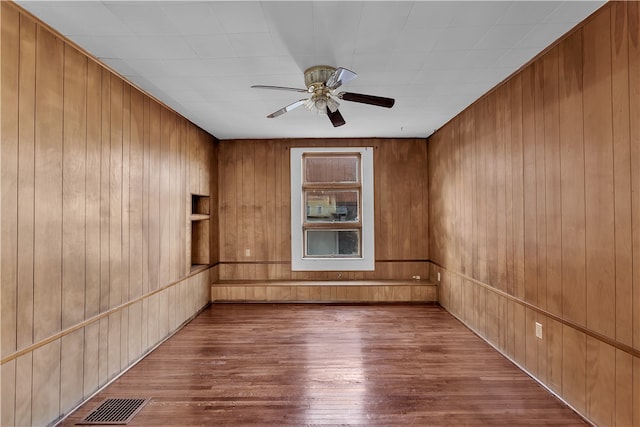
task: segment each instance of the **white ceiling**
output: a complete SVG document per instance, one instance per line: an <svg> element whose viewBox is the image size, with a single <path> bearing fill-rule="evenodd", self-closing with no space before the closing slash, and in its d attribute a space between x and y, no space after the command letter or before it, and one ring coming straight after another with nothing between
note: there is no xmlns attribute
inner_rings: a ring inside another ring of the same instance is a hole
<svg viewBox="0 0 640 427"><path fill-rule="evenodd" d="M252 138L331 137L426 137L602 5L605 1L469 1L283 1L212 1L34 1L18 0L19 4L134 83L220 139ZM341 90L396 98L396 104L391 110L342 100L340 110L348 124L334 129L327 117L299 108L275 119L267 119L266 115L305 96L294 92L251 89L254 84L286 86L304 88L303 71L310 66L322 64L345 67L359 74L357 78L343 86Z"/></svg>

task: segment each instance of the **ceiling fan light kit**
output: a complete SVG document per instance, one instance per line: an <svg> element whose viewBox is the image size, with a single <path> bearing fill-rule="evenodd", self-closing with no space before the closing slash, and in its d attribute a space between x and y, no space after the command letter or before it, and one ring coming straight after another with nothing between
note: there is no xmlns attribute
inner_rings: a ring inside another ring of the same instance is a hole
<svg viewBox="0 0 640 427"><path fill-rule="evenodd" d="M267 118L275 118L302 105L309 111L314 111L319 114L326 114L334 127L343 126L346 122L338 110L340 104L338 100L342 100L361 103L388 108L394 106L395 100L390 98L346 92L335 93L337 88L355 78L357 74L345 68L337 68L325 65L312 66L304 71L304 81L307 89L302 89L277 86L254 85L253 88L291 91L310 94L309 98L298 100L268 115Z"/></svg>

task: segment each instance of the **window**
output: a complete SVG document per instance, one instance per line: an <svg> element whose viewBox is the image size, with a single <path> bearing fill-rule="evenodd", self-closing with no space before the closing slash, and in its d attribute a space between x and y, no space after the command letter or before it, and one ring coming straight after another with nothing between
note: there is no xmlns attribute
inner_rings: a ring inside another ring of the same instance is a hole
<svg viewBox="0 0 640 427"><path fill-rule="evenodd" d="M292 239L292 270L297 271L326 270L343 271L374 270L373 219L373 149L369 146L348 148L292 148L291 153L291 181L292 209L291 213Z"/></svg>

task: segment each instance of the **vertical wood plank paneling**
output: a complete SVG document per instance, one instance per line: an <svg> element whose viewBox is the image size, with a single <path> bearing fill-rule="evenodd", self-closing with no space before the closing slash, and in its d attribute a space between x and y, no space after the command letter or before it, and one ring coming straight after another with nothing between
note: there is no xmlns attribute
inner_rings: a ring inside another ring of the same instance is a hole
<svg viewBox="0 0 640 427"><path fill-rule="evenodd" d="M393 223L387 207L392 206L392 199L393 193L390 182L393 171L388 170L388 166L379 160L389 157L390 147L383 144L373 153L377 155L375 165L381 165L376 169L374 181L374 190L379 198L380 202L375 204L374 210L376 224L379 231L376 235L375 247L376 259L392 259L392 253L391 246L387 241L393 234Z"/></svg>
<svg viewBox="0 0 640 427"><path fill-rule="evenodd" d="M108 380L108 355L109 325L108 318L102 318L99 320L98 343L98 383L100 387L106 384Z"/></svg>
<svg viewBox="0 0 640 427"><path fill-rule="evenodd" d="M472 120L472 116L469 111L465 111L458 122L460 130L459 140L462 147L463 157L462 161L463 183L463 207L464 211L463 224L463 231L462 235L464 242L461 248L463 252L461 259L462 274L471 275L473 270L473 244L469 241L469 237L473 235L473 228L474 208L473 199L474 195L473 190L474 177L473 162L473 137L472 133L474 125ZM433 239L433 231L428 229L429 241ZM429 208L433 204L428 197L426 197ZM427 181L431 182L431 177L427 175ZM429 224L430 219L425 223Z"/></svg>
<svg viewBox="0 0 640 427"><path fill-rule="evenodd" d="M120 372L121 364L121 328L122 312L118 311L111 314L107 317L106 329L107 328L106 336L107 342L106 356L107 380L111 380Z"/></svg>
<svg viewBox="0 0 640 427"><path fill-rule="evenodd" d="M111 176L110 169L110 149L111 145L110 136L110 111L111 105L110 98L111 94L110 87L111 80L110 75L106 70L102 69L101 88L101 162L100 172L101 177L100 188L100 313L109 309L110 273L110 236L109 232L110 206L110 180Z"/></svg>
<svg viewBox="0 0 640 427"><path fill-rule="evenodd" d="M633 265L633 317L632 321L633 327L633 345L634 349L640 349L640 295L640 244L640 5L636 2L631 2L627 5L628 17L629 39L628 43L629 57L628 73L629 83L629 97L630 103L629 110L630 116L631 170L632 178L631 182L632 198L631 203L632 217ZM637 380L638 390L636 396L640 399L640 366L636 371L637 361L634 365L634 375ZM640 423L640 409L636 418L633 422Z"/></svg>
<svg viewBox="0 0 640 427"><path fill-rule="evenodd" d="M639 406L633 402L637 402L637 395L634 401L633 384L633 356L620 350L615 349L615 424L619 426L629 426L633 425L633 412L634 406Z"/></svg>
<svg viewBox="0 0 640 427"><path fill-rule="evenodd" d="M150 172L151 155L150 128L150 99L144 96L142 108L143 109L142 118L143 167L142 188L143 195L142 204L142 293L144 294L148 292L150 288L150 257L149 253L150 249L150 214L149 216L150 206L151 181ZM146 327L146 321L142 323L143 331L143 345L146 345L145 335ZM143 319L146 319L145 310L147 306L146 301L143 301Z"/></svg>
<svg viewBox="0 0 640 427"><path fill-rule="evenodd" d="M522 75L518 74L509 82L511 97L511 114L510 118L511 128L510 140L511 144L511 152L512 198L512 218L513 234L512 250L514 257L514 290L513 294L516 298L525 299L525 270L524 221L524 200L523 133L523 118L522 113L523 109L522 92Z"/></svg>
<svg viewBox="0 0 640 427"><path fill-rule="evenodd" d="M547 310L557 315L562 315L562 261L561 220L562 216L561 205L561 172L559 134L559 109L558 105L559 93L559 48L555 47L545 55L542 61L543 67L544 131L544 170L546 179L544 185L545 192L546 244L546 266Z"/></svg>
<svg viewBox="0 0 640 427"><path fill-rule="evenodd" d="M455 166L455 185L458 189L457 196L454 200L456 214L453 229L455 237L455 242L454 251L451 255L455 263L456 270L461 271L461 260L462 248L464 245L463 237L461 233L462 229L462 223L463 213L462 215L463 204L462 200L463 194L461 190L463 180L462 153L462 142L460 139L460 127L459 122L456 118L453 128L455 145L455 154L454 158ZM421 207L420 199L414 202L417 208ZM420 222L422 222L418 215L414 213L413 217ZM420 176L419 172L415 172L414 176ZM410 250L406 255L410 257ZM420 169L420 164L416 166ZM413 181L410 177L408 181ZM409 235L413 235L410 231Z"/></svg>
<svg viewBox="0 0 640 427"><path fill-rule="evenodd" d="M586 381L587 399L587 413L590 419L594 421L597 425L615 425L615 410L616 390L615 383L616 379L615 358L615 348L592 337L587 337L587 371L589 374Z"/></svg>
<svg viewBox="0 0 640 427"><path fill-rule="evenodd" d="M143 294L143 244L145 236L143 231L144 217L143 201L145 192L143 186L144 164L144 109L143 94L132 87L130 96L131 108L130 135L130 189L129 193L130 203L130 211L129 257L130 263L129 280L129 298L135 298Z"/></svg>
<svg viewBox="0 0 640 427"><path fill-rule="evenodd" d="M522 126L523 136L523 181L524 203L524 269L525 301L536 304L538 300L537 267L537 224L536 215L537 209L536 190L536 159L534 102L534 77L533 66L528 66L522 73L522 108L523 122Z"/></svg>
<svg viewBox="0 0 640 427"><path fill-rule="evenodd" d="M98 314L100 310L101 282L101 175L101 135L102 75L100 66L92 61L88 61L87 66L86 124L85 194L85 210L86 214L85 221L86 238L85 247L85 301L84 306L85 318L90 318Z"/></svg>
<svg viewBox="0 0 640 427"><path fill-rule="evenodd" d="M632 324L633 296L632 292L633 274L633 257L631 193L631 161L629 101L629 89L628 58L629 48L628 43L627 6L625 2L615 2L611 9L611 40L612 70L620 70L612 74L613 144L614 193L615 251L615 336L618 341L628 345L632 345L633 337L633 330L627 326Z"/></svg>
<svg viewBox="0 0 640 427"><path fill-rule="evenodd" d="M565 318L580 325L586 325L586 280L585 187L585 171L582 102L583 77L582 52L582 30L578 30L559 45L561 59L559 63L559 110L561 179L562 219L561 223L562 235L562 312Z"/></svg>
<svg viewBox="0 0 640 427"><path fill-rule="evenodd" d="M233 247L233 259L244 261L245 255L244 249L246 248L248 237L247 221L249 220L246 215L247 213L245 207L245 197L248 197L243 190L245 183L248 179L244 174L245 149L243 145L236 147L235 157L237 162L237 166L234 170L235 178L237 181L237 189L238 193L236 197L237 206L236 213L238 216L236 223L238 228L237 233L237 240ZM247 277L245 265L240 264L235 267L238 278L243 279Z"/></svg>
<svg viewBox="0 0 640 427"><path fill-rule="evenodd" d="M397 164L407 165L403 168L399 167L395 170L402 171L399 178L408 184L398 188L394 193L396 196L396 203L394 206L394 222L398 225L397 232L394 237L397 239L396 248L396 257L403 259L410 259L412 251L411 240L411 234L418 231L412 223L413 215L411 215L412 209L412 203L410 179L406 179L413 172L411 159L420 158L414 154L414 150L419 146L406 144L401 141L394 141L393 143L397 155L395 157ZM410 277L412 271L405 271L400 274L406 277ZM406 221L398 221L404 214L409 216ZM422 204L415 203L421 207ZM399 263L400 267L405 266Z"/></svg>
<svg viewBox="0 0 640 427"><path fill-rule="evenodd" d="M158 286L162 287L170 282L170 262L171 258L170 215L171 210L169 206L170 201L171 175L171 160L170 156L171 142L175 129L175 123L171 120L169 111L164 107L160 107L160 114L161 131L160 138L160 160L159 183L159 281Z"/></svg>
<svg viewBox="0 0 640 427"><path fill-rule="evenodd" d="M290 152L291 144L287 143L286 149L281 152L282 154L279 170L280 174L281 202L281 216L282 220L281 224L280 243L280 248L282 256L281 260L291 260L291 250L290 237L291 221L290 217L291 207L291 199L286 195L290 194ZM284 279L292 279L291 271L289 266L282 268L282 275Z"/></svg>
<svg viewBox="0 0 640 427"><path fill-rule="evenodd" d="M584 111L586 238L587 320L587 325L590 329L608 336L615 336L615 292L611 292L607 284L615 278L614 182L612 128L611 61L610 26L610 8L606 8L584 26L584 95L583 99Z"/></svg>
<svg viewBox="0 0 640 427"><path fill-rule="evenodd" d="M121 254L122 258L121 264L122 274L121 301L128 301L130 297L130 276L130 244L129 240L130 228L130 213L131 209L130 202L130 180L131 168L130 164L131 112L130 96L131 90L131 86L125 83L123 87L122 128L122 228Z"/></svg>
<svg viewBox="0 0 640 427"><path fill-rule="evenodd" d="M161 168L160 159L161 154L160 139L160 106L154 101L150 101L149 104L149 171L149 185L148 224L149 224L148 251L149 291L159 288L160 237L160 224L159 220L160 210L160 172ZM149 322L149 328L154 328L157 326ZM150 330L150 337L154 336Z"/></svg>
<svg viewBox="0 0 640 427"><path fill-rule="evenodd" d="M585 334L563 324L563 348L562 352L563 366L562 380L563 384L563 392L565 400L577 410L586 415L586 379L587 375L586 364L586 357L587 351L586 346L587 340Z"/></svg>
<svg viewBox="0 0 640 427"><path fill-rule="evenodd" d="M0 290L2 297L0 304L2 311L0 315L1 328L0 354L4 356L16 350L16 333L17 322L16 309L17 297L18 231L15 225L18 219L18 212L16 208L18 201L19 116L13 105L19 94L19 64L20 32L19 17L15 10L8 8L5 4L1 4L2 9L1 22L1 76L2 91L0 101L2 105L1 129L2 133L0 167L2 172L0 208L1 224L1 277ZM6 419L13 421L13 404L7 412ZM5 392L5 381L1 389ZM15 364L12 369L15 377ZM2 405L3 413L6 408Z"/></svg>
<svg viewBox="0 0 640 427"><path fill-rule="evenodd" d="M62 163L63 63L64 45L61 40L38 26L37 37L35 126L35 207L34 250L34 308L34 341L45 338L59 330L61 325L62 237Z"/></svg>
<svg viewBox="0 0 640 427"><path fill-rule="evenodd" d="M637 397L640 396L640 358L634 358L633 365L633 395L634 401L637 401ZM640 425L640 409L639 405L633 405L633 425Z"/></svg>
<svg viewBox="0 0 640 427"><path fill-rule="evenodd" d="M168 223L169 249L168 268L169 266L168 283L175 281L178 276L179 266L177 263L179 260L179 245L177 241L179 233L178 228L178 209L182 209L183 205L179 202L178 187L179 180L178 171L179 119L173 118L170 120L172 127L168 147L168 151L165 155L168 160L169 182L166 188L169 200L176 201L168 205ZM172 112L168 111L169 115Z"/></svg>
<svg viewBox="0 0 640 427"><path fill-rule="evenodd" d="M487 129L490 118L486 99L482 99L479 103L478 108L480 113L476 122L476 141L477 145L476 158L476 189L477 209L476 213L477 221L477 238L476 242L477 250L477 273L476 277L483 282L487 283L487 227L488 217L487 213L488 203L488 193L487 176L488 172L487 165L487 139L489 138Z"/></svg>
<svg viewBox="0 0 640 427"><path fill-rule="evenodd" d="M505 216L504 222L505 234L505 274L504 279L506 292L510 295L514 295L516 283L515 259L516 257L514 231L514 179L512 167L512 157L513 159L511 138L512 132L512 100L511 87L508 85L504 85L504 106L505 110L503 118L503 125L504 151L503 156L504 178Z"/></svg>
<svg viewBox="0 0 640 427"><path fill-rule="evenodd" d="M254 224L264 224L264 226L256 226L254 229L252 247L250 260L259 261L265 261L269 259L268 248L268 242L265 229L271 228L270 219L267 215L267 206L268 192L266 185L268 171L266 169L266 162L268 154L268 142L264 141L259 144L254 151L255 161L253 165L255 174L253 182L254 188L255 207L254 212ZM263 277L267 277L267 264L259 264L254 267L254 278Z"/></svg>
<svg viewBox="0 0 640 427"><path fill-rule="evenodd" d="M239 189L241 190L238 196L240 200L239 211L240 209L240 216L238 226L240 227L238 244L236 247L236 253L237 259L244 261L253 261L252 255L247 256L246 249L250 250L253 245L254 236L253 235L255 222L253 205L254 189L254 148L244 144L239 148L238 155L241 160L241 168L236 169L236 176L239 180ZM240 266L239 269L242 273L241 278L250 280L254 279L255 266L246 264Z"/></svg>
<svg viewBox="0 0 640 427"><path fill-rule="evenodd" d="M18 203L18 221L17 225L18 241L17 252L18 256L17 275L17 348L23 348L33 342L33 313L34 235L34 166L35 118L34 106L35 102L36 39L36 26L34 22L21 16L20 21L20 70L19 77L20 85L18 97L19 101L18 109L19 116ZM18 364L19 371L23 364ZM28 415L30 420L30 408L29 407Z"/></svg>
<svg viewBox="0 0 640 427"><path fill-rule="evenodd" d="M85 181L86 149L86 98L87 58L75 49L66 45L64 52L64 89L63 112L63 176L62 225L62 328L70 327L84 319L85 283L85 217L86 185Z"/></svg>
<svg viewBox="0 0 640 427"><path fill-rule="evenodd" d="M281 165L285 155L290 155L287 147L282 144L278 144L274 143L274 160L273 167L275 171L274 177L275 213L276 216L275 221L273 252L273 256L275 260L279 260L290 259L291 255L282 253L286 250L282 247L283 236L282 228L283 230L284 215L282 211L282 202L283 198L282 193L283 189L281 184L283 171ZM273 269L275 274L271 278L283 279L283 274L284 266L280 264L276 264ZM223 184L219 180L220 191L223 191ZM220 239L222 239L223 230L220 227ZM222 152L220 150L219 158L222 158ZM223 148L219 145L219 150Z"/></svg>
<svg viewBox="0 0 640 427"><path fill-rule="evenodd" d="M506 152L507 114L508 94L506 86L501 86L496 93L496 139L495 155L496 203L495 207L496 227L496 269L495 286L503 291L507 291L508 287L507 282L507 241L506 218L507 212L506 189L506 182L507 178L505 160ZM460 208L455 210L460 215Z"/></svg>
<svg viewBox="0 0 640 427"><path fill-rule="evenodd" d="M33 351L33 356L32 408L32 424L36 426L47 425L51 421L57 418L60 413L60 385L61 363L60 354L61 348L59 339Z"/></svg>
<svg viewBox="0 0 640 427"><path fill-rule="evenodd" d="M6 363L5 363L0 366L0 390L2 398L0 401L0 420L3 425L12 425L16 424L16 412L15 414L17 400L16 391L16 360L12 360Z"/></svg>
<svg viewBox="0 0 640 427"><path fill-rule="evenodd" d="M114 75L110 75L109 96L110 113L109 142L110 146L109 215L109 307L112 308L122 303L122 292L124 277L124 272L122 268L122 224L123 152L123 82ZM120 371L121 343L121 312L115 312L108 317L108 331L107 378L111 379Z"/></svg>
<svg viewBox="0 0 640 427"><path fill-rule="evenodd" d="M99 331L100 327L99 322L95 322L84 328L84 347L83 378L83 398L86 398L99 388L99 356L98 352L100 347L99 342Z"/></svg>
<svg viewBox="0 0 640 427"><path fill-rule="evenodd" d="M121 198L122 202L121 207L122 211L121 216L121 289L120 293L122 302L129 301L130 297L129 289L130 273L129 235L130 231L129 222L129 216L130 208L129 203L130 181L130 122L131 118L130 103L130 85L125 83L123 86L122 101L122 194ZM129 362L128 357L128 342L129 322L128 320L129 308L127 307L121 310L120 339L120 368L125 369Z"/></svg>
<svg viewBox="0 0 640 427"><path fill-rule="evenodd" d="M526 353L525 366L529 372L536 376L539 374L538 369L539 364L538 361L538 340L535 335L535 323L537 319L536 312L528 308L525 308L525 337Z"/></svg>
<svg viewBox="0 0 640 427"><path fill-rule="evenodd" d="M483 199L486 209L486 243L484 244L487 253L486 260L487 277L485 282L494 287L499 287L498 282L498 242L499 238L498 233L498 187L498 165L497 146L499 138L497 130L497 122L499 113L497 103L498 105L499 92L496 92L496 96L488 97L485 101L487 109L485 113L487 121L486 124L486 132L483 136L483 141L485 148L486 181L484 186L487 197Z"/></svg>
<svg viewBox="0 0 640 427"><path fill-rule="evenodd" d="M203 137L205 144L209 146L211 155L208 163L209 167L215 169L210 171L210 189L211 213L210 226L211 232L210 263L215 264L220 260L220 256L219 207L219 177L217 170L219 163L219 150L218 141L208 137L202 130ZM211 270L211 282L217 281L213 274L217 274L217 266ZM268 167L273 167L271 163ZM194 285L195 290L198 287Z"/></svg>
<svg viewBox="0 0 640 427"><path fill-rule="evenodd" d="M327 146L327 142L316 140L229 140L221 143L218 161L219 167L220 256L222 260L220 274L221 280L261 280L268 279L325 280L334 278L337 273L319 272L291 272L288 262L290 258L290 221L289 146ZM377 140L333 140L328 143L334 146L374 146L376 208L378 213L375 221L376 227L391 227L387 233L376 230L376 258L387 262L377 262L375 272L340 272L345 279L409 278L414 275L427 275L423 263L409 262L398 262L398 260L423 259L429 254L429 240L422 236L416 236L415 230L427 231L428 204L425 198L427 176L425 165L427 154L424 140L386 140L380 145ZM398 189L399 196L383 192L386 170L389 177L389 186ZM262 261L274 262L266 265ZM449 227L452 233L457 231Z"/></svg>
<svg viewBox="0 0 640 427"><path fill-rule="evenodd" d="M548 355L542 355L548 359L547 370L547 383L553 391L562 396L563 348L563 324L552 319L548 318L543 325L543 337L546 337Z"/></svg>
<svg viewBox="0 0 640 427"><path fill-rule="evenodd" d="M526 362L526 312L524 306L516 303L514 303L514 313L515 355L515 359L520 365L525 366Z"/></svg>
<svg viewBox="0 0 640 427"><path fill-rule="evenodd" d="M122 268L122 207L123 169L122 165L123 151L122 141L123 137L123 82L113 74L110 78L110 173L109 199L110 203L109 226L109 277L110 281L109 296L109 308L114 307L122 302L123 273Z"/></svg>
<svg viewBox="0 0 640 427"><path fill-rule="evenodd" d="M32 408L33 404L32 399L33 363L33 353L28 353L18 358L15 362L15 378L9 378L15 382L15 426L25 426L32 425ZM2 390L3 396L3 401L5 398L5 390ZM12 396L8 392L7 397ZM5 425L12 425L10 422ZM13 361L8 364L13 365ZM19 381L14 380L19 377ZM5 375L4 370L1 374Z"/></svg>
<svg viewBox="0 0 640 427"><path fill-rule="evenodd" d="M220 260L227 261L237 260L235 250L239 237L237 199L239 191L235 177L235 173L236 167L240 164L237 159L238 153L237 146L231 142L227 142L222 144L220 148L222 154L220 168L222 175L220 180L222 197L221 198L221 219L222 223L221 232L221 245L222 251Z"/></svg>
<svg viewBox="0 0 640 427"><path fill-rule="evenodd" d="M499 297L496 293L488 292L486 296L486 311L482 314L486 314L486 336L487 340L499 348L500 323L499 314Z"/></svg>
<svg viewBox="0 0 640 427"><path fill-rule="evenodd" d="M604 425L629 425L636 420L627 399L635 399L631 377L636 374L622 346L640 342L636 337L640 306L635 262L640 233L635 221L638 202L635 190L640 162L640 132L637 121L640 114L640 77L638 6L636 2L611 2L508 81L472 105L429 138L429 170L431 211L446 218L429 221L433 260L446 267L440 299L468 325L527 368L536 377L596 423ZM503 308L493 286L570 322L586 327L589 333L581 332L536 310L524 307L517 300ZM455 305L451 278L460 272L487 285L464 279L459 308ZM475 167L469 200L463 174L458 186L457 167L467 161ZM459 237L465 239L472 250L471 260L459 265L448 260L465 259ZM543 323L543 340L535 339L535 321ZM462 130L473 122L475 135L468 135ZM503 258L502 240L513 253ZM459 151L466 143L475 146L470 152ZM509 116L509 130L504 130L504 116ZM470 231L462 225L472 220ZM596 334L604 335L609 341L599 340ZM621 344L617 351L610 343Z"/></svg>
<svg viewBox="0 0 640 427"><path fill-rule="evenodd" d="M2 365L0 425L49 425L120 372L207 302L207 270L197 276L197 288L184 281L155 298L153 306L147 301L113 312L105 319L74 329L82 321L148 292L150 275L158 288L159 252L149 261L150 241L157 252L160 240L160 167L167 164L172 186L164 205L172 206L174 201L186 207L186 167L181 156L182 133L175 132L178 115L167 111L163 118L157 103L152 113L149 99L41 25L10 1L1 3L2 13L2 167L2 335L0 353L10 358ZM172 279L179 280L185 276L179 267L184 260L180 247L185 236L178 214L171 214L167 264L173 266ZM183 127L199 136L203 156L194 160L193 170L208 180L211 174L214 139L180 118ZM172 128L170 151L161 152L159 129ZM34 350L18 356L15 351L34 344ZM169 323L169 293L175 314ZM52 335L62 331L64 335L50 342ZM147 324L153 325L150 340ZM200 185L209 191L210 182ZM149 170L154 170L154 185Z"/></svg>
<svg viewBox="0 0 640 427"><path fill-rule="evenodd" d="M426 215L428 214L428 196L425 191L427 183L427 169L425 168L427 156L426 140L424 143L411 145L409 159L411 160L408 171L408 178L410 190L410 217L411 231L409 235L409 246L406 253L402 256L418 259L428 259L428 236ZM418 179L411 179L414 177L418 177Z"/></svg>
<svg viewBox="0 0 640 427"><path fill-rule="evenodd" d="M84 330L78 330L61 338L60 343L60 404L60 413L67 413L83 400L83 387L84 377L79 374L83 371L84 357Z"/></svg>
<svg viewBox="0 0 640 427"><path fill-rule="evenodd" d="M276 175L268 172L275 167L277 152L277 144L273 141L268 141L268 147L267 156L265 160L265 167L267 172L265 174L265 181L266 189L269 189L270 196L266 199L265 218L269 218L269 226L265 228L265 245L262 250L263 254L263 260L275 259L279 259L276 250L276 245L278 226L277 220L279 216L277 209L277 202L273 195L276 190ZM265 277L272 278L277 277L277 269L276 265L271 264L266 266Z"/></svg>
<svg viewBox="0 0 640 427"><path fill-rule="evenodd" d="M545 169L545 147L544 124L544 74L542 61L537 61L533 64L534 82L533 88L534 94L534 130L535 160L535 182L533 190L536 192L536 245L537 257L534 267L537 277L537 297L536 302L539 307L546 309L547 305L546 248L546 201L545 184L546 180Z"/></svg>
<svg viewBox="0 0 640 427"><path fill-rule="evenodd" d="M177 157L176 186L176 197L181 201L176 204L177 213L176 226L177 253L174 262L176 265L177 277L184 277L190 269L186 256L186 252L187 210L190 204L190 200L188 196L187 177L185 150L187 133L186 128L187 120L179 116L178 121L178 133L176 157ZM183 304L180 309L187 308Z"/></svg>

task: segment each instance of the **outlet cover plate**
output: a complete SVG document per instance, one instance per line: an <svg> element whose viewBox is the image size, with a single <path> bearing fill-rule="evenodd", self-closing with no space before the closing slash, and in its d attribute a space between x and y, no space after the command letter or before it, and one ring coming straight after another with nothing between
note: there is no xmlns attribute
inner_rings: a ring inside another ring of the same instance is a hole
<svg viewBox="0 0 640 427"><path fill-rule="evenodd" d="M542 339L543 335L542 326L542 324L538 322L536 322L535 325L535 333L537 338Z"/></svg>

